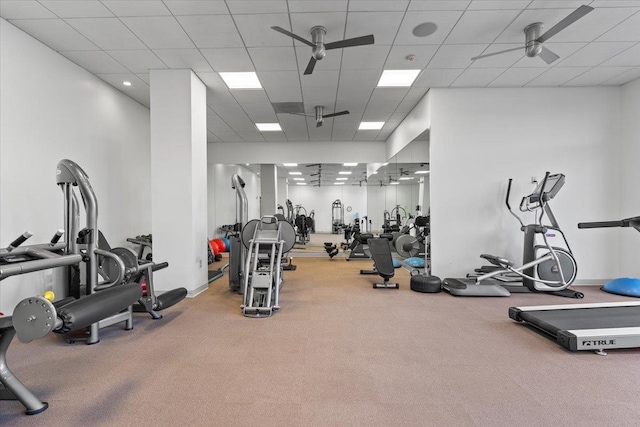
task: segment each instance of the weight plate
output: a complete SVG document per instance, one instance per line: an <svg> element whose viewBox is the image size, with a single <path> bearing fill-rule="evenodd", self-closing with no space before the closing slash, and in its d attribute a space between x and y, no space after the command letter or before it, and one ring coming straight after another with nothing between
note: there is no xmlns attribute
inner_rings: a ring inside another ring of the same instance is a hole
<svg viewBox="0 0 640 427"><path fill-rule="evenodd" d="M25 299L18 303L13 313L13 326L20 341L26 343L43 337L54 329L57 318L56 311L52 303L42 297L31 297Z"/></svg>

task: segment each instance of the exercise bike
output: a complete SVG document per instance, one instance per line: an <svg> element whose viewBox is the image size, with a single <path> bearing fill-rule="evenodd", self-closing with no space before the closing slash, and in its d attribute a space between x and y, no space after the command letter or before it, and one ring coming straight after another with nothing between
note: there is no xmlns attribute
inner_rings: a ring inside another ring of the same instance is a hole
<svg viewBox="0 0 640 427"><path fill-rule="evenodd" d="M509 202L512 180L509 180L506 199L506 204L509 211L521 224L521 229L524 233L523 265L517 267L508 259L483 253L481 257L493 264L491 268L483 267L477 276L464 279L446 278L442 284L443 289L455 296L508 296L517 292L543 292L561 296L581 299L584 295L580 292L568 289L577 276L577 264L570 250L568 243L555 218L548 202L555 197L564 184L566 177L562 174L551 174L547 172L543 180L531 194L522 198L520 205L520 212L536 212L534 224L525 225L521 219L512 209ZM557 234L562 238L567 249L554 246L548 240ZM515 278L521 279L523 285L511 285ZM551 225L543 224L545 213ZM542 244L535 244L538 236L542 237Z"/></svg>

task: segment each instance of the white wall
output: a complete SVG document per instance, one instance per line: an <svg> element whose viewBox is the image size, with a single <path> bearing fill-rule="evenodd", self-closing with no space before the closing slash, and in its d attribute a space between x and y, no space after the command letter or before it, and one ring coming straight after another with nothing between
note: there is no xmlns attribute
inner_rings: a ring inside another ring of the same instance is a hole
<svg viewBox="0 0 640 427"><path fill-rule="evenodd" d="M344 208L344 220L346 224L354 223L355 214L358 213L361 219L367 212L367 194L366 187L352 186L348 185L315 187L309 186L300 186L290 184L288 188L289 198L294 205L302 205L308 213L315 210L315 227L317 233L330 233L332 226L332 204L336 199L340 199ZM352 207L351 212L347 212L347 205Z"/></svg>
<svg viewBox="0 0 640 427"><path fill-rule="evenodd" d="M640 216L640 200L638 188L640 184L640 169L637 164L640 157L640 79L635 80L621 87L621 111L622 117L621 144L621 162L620 169L621 173L620 192L621 199L620 208L620 218L602 218L606 219L617 219ZM640 234L632 228L618 230L621 238L620 257L620 269L619 276L627 276L640 277ZM604 232L610 232L614 229L605 229Z"/></svg>
<svg viewBox="0 0 640 427"><path fill-rule="evenodd" d="M224 233L217 229L223 225L233 225L236 221L236 193L231 184L231 179L233 174L237 174L244 180L245 184L244 190L246 194L248 202L248 220L260 218L260 176L243 166L237 165L210 164L208 167L208 198L209 202L208 221L208 235L210 239L224 236Z"/></svg>
<svg viewBox="0 0 640 427"><path fill-rule="evenodd" d="M35 235L27 242L33 244L48 241L57 229L63 228L63 197L55 182L56 164L63 158L74 160L87 172L97 196L99 211L98 225L113 246L124 245L126 237L150 232L149 110L0 18L0 245L5 246L27 229ZM20 299L52 289L61 296L65 287L58 271L51 278L51 271L42 271L6 279L0 283L0 311L10 313Z"/></svg>
<svg viewBox="0 0 640 427"><path fill-rule="evenodd" d="M479 254L488 253L505 256L517 262L522 260L522 234L516 221L508 213L503 203L508 178L514 179L512 204L517 205L521 197L532 189L530 182L532 176L542 179L545 171L564 173L567 177L565 186L552 203L552 207L578 261L578 279L604 279L618 276L620 251L617 239L612 233L599 233L594 230L577 230L577 222L619 217L620 183L620 87L603 87L598 88L466 89L431 89L431 132L430 136L431 180L432 259L434 274L444 277L460 277L482 263ZM528 216L525 222L533 222Z"/></svg>

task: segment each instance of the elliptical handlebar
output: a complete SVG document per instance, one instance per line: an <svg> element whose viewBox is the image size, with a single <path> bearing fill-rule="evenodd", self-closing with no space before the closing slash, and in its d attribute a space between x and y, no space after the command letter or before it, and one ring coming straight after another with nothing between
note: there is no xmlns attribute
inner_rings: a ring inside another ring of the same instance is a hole
<svg viewBox="0 0 640 427"><path fill-rule="evenodd" d="M508 210L511 214L511 215L515 217L521 225L521 229L522 228L526 227L522 220L512 209L509 202L512 183L513 179L509 178L507 191L505 201L506 207L507 205Z"/></svg>

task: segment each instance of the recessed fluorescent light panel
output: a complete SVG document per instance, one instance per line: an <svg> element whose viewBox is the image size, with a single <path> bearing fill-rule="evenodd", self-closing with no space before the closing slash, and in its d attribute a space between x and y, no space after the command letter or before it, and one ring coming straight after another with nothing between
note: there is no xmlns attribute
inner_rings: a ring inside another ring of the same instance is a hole
<svg viewBox="0 0 640 427"><path fill-rule="evenodd" d="M288 167L295 167L299 165L296 163L283 163L283 166Z"/></svg>
<svg viewBox="0 0 640 427"><path fill-rule="evenodd" d="M303 181L306 179L302 178L293 178L293 180L298 181Z"/></svg>
<svg viewBox="0 0 640 427"><path fill-rule="evenodd" d="M356 166L359 164L357 163L345 163L342 165L348 167L352 166Z"/></svg>
<svg viewBox="0 0 640 427"><path fill-rule="evenodd" d="M402 180L411 180L415 178L412 177L402 177L398 179Z"/></svg>
<svg viewBox="0 0 640 427"><path fill-rule="evenodd" d="M420 70L384 70L380 79L376 87L407 87L411 86L416 78L420 72Z"/></svg>
<svg viewBox="0 0 640 427"><path fill-rule="evenodd" d="M418 171L416 171L415 174L429 174L430 172L431 171L420 170Z"/></svg>
<svg viewBox="0 0 640 427"><path fill-rule="evenodd" d="M337 180L335 181L345 181L349 179L345 177L339 177L335 179Z"/></svg>
<svg viewBox="0 0 640 427"><path fill-rule="evenodd" d="M379 130L384 126L385 122L361 122L358 129L361 130Z"/></svg>
<svg viewBox="0 0 640 427"><path fill-rule="evenodd" d="M280 127L279 123L256 123L256 127L261 131L263 132L268 131L282 131L281 127Z"/></svg>
<svg viewBox="0 0 640 427"><path fill-rule="evenodd" d="M350 171L339 171L338 174L341 175L349 175L353 173Z"/></svg>
<svg viewBox="0 0 640 427"><path fill-rule="evenodd" d="M262 87L255 72L220 72L219 74L226 84L229 89L261 89Z"/></svg>
<svg viewBox="0 0 640 427"><path fill-rule="evenodd" d="M300 185L307 185L307 183L305 182L298 182L295 184Z"/></svg>
<svg viewBox="0 0 640 427"><path fill-rule="evenodd" d="M399 185L399 182L391 182L390 185Z"/></svg>
<svg viewBox="0 0 640 427"><path fill-rule="evenodd" d="M129 81L124 81L121 83L125 86L132 86L132 83Z"/></svg>
<svg viewBox="0 0 640 427"><path fill-rule="evenodd" d="M290 174L288 175L302 175L302 173L298 171L292 171L288 173Z"/></svg>
<svg viewBox="0 0 640 427"><path fill-rule="evenodd" d="M334 185L344 185L344 182L334 182Z"/></svg>

